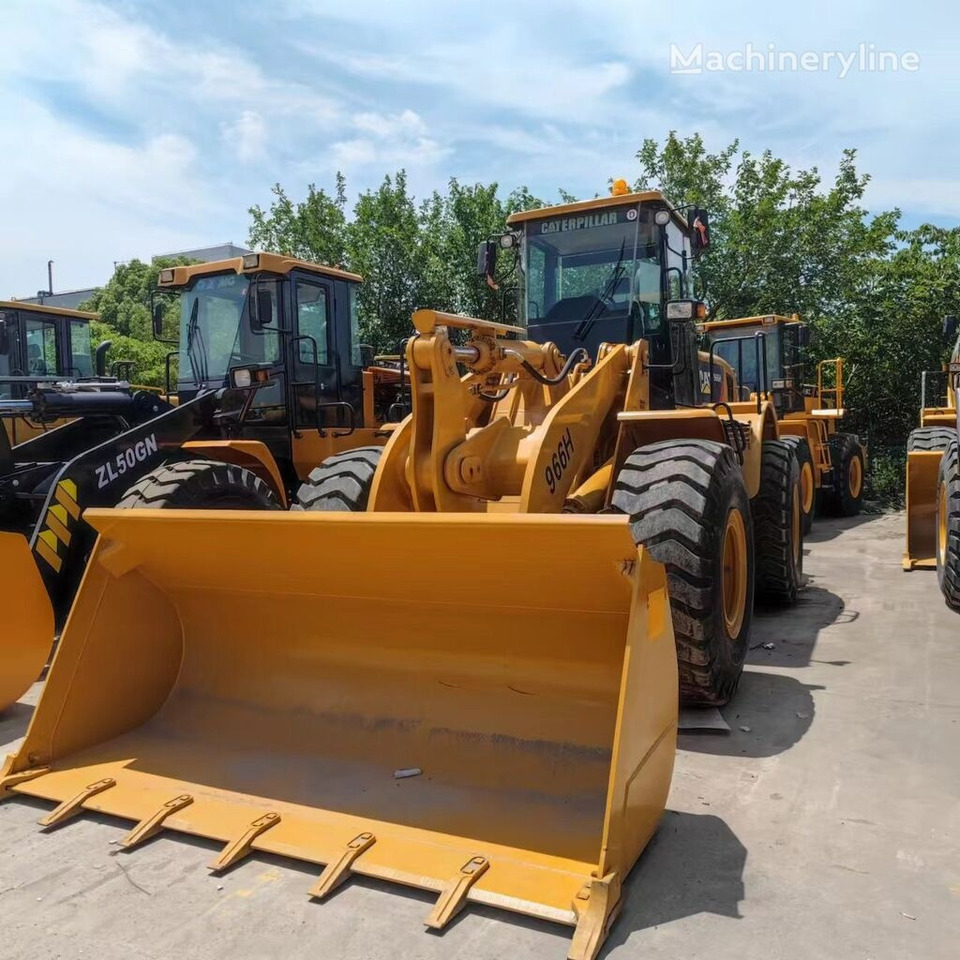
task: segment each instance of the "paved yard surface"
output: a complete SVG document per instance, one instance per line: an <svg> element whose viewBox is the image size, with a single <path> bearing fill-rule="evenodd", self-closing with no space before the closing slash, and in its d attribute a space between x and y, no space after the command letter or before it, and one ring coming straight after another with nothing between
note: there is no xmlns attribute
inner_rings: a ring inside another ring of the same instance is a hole
<svg viewBox="0 0 960 960"><path fill-rule="evenodd" d="M901 573L903 517L893 516L821 522L807 544L806 570L810 581L799 608L786 616L761 615L740 693L725 713L732 733L683 735L669 808L658 834L629 879L626 907L601 956L610 958L744 960L955 960L960 951L960 618L944 608L932 573ZM103 960L263 960L343 960L530 957L561 960L569 943L569 929L471 906L439 936L423 932L431 897L361 879L352 881L322 906L304 896L317 871L293 862L254 856L220 879L205 871L215 845L168 834L125 856L115 850L129 824L87 815L46 836L34 822L49 805L18 798L0 805L0 924L5 958L99 957ZM32 707L21 703L0 718L0 744L13 745L25 729Z"/></svg>

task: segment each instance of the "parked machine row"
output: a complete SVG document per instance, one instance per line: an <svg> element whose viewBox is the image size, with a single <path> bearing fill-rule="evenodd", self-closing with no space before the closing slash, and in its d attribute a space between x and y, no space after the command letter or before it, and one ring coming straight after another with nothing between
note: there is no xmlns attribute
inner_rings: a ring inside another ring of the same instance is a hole
<svg viewBox="0 0 960 960"><path fill-rule="evenodd" d="M439 930L469 901L572 925L571 959L593 960L620 908L622 885L664 810L673 769L679 704L722 705L734 695L748 648L754 600L789 607L801 586L803 533L817 489L847 514L860 506L863 450L835 429L843 413L841 364L812 393L783 352L800 325L777 317L710 324L692 286L692 263L708 243L703 210L684 218L657 191L610 197L517 214L481 252L481 267L494 287L509 272L521 285L521 325L420 309L399 363L374 363L359 344L353 308L354 275L266 254L162 272L161 287L180 296L179 378L155 415L135 424L122 412L102 443L68 457L51 455L62 427L48 432L30 537L3 535L23 585L20 627L51 643L54 619L69 617L25 742L2 770L0 789L55 802L41 823L53 827L87 808L134 822L122 845L129 850L163 829L195 834L224 844L209 867L221 872L254 850L281 854L319 865L311 895L323 899L354 872L436 892L426 925ZM141 402L126 384L76 385L61 394ZM55 533L55 556L74 581L44 575L44 529ZM75 409L83 419L95 416L88 398ZM13 470L27 469L12 447Z"/></svg>

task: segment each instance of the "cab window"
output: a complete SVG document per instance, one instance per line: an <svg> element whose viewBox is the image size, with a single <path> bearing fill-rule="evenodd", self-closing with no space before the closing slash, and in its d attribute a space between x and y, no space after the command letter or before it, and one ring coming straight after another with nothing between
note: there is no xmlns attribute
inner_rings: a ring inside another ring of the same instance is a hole
<svg viewBox="0 0 960 960"><path fill-rule="evenodd" d="M89 324L84 321L71 320L69 324L70 334L70 374L79 377L93 377L93 370L90 331Z"/></svg>
<svg viewBox="0 0 960 960"><path fill-rule="evenodd" d="M326 365L328 361L328 296L326 287L298 281L296 287L298 335L312 337L316 344L316 357L318 365ZM314 360L313 344L308 340L299 340L298 345L298 361L303 364L313 364Z"/></svg>
<svg viewBox="0 0 960 960"><path fill-rule="evenodd" d="M35 319L26 319L25 326L27 349L27 375L32 376L52 376L58 373L58 364L56 340L56 328L52 322Z"/></svg>

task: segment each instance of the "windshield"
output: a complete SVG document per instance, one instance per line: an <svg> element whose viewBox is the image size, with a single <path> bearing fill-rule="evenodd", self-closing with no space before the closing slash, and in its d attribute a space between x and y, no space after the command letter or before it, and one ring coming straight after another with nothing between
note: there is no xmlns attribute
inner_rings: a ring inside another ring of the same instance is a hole
<svg viewBox="0 0 960 960"><path fill-rule="evenodd" d="M190 289L183 292L181 302L179 370L181 384L223 382L231 366L247 363L278 362L278 335L275 329L255 334L250 328L245 307L250 283L249 278L234 274L199 277ZM278 316L275 283L263 283L261 289L271 289L274 300L274 317Z"/></svg>
<svg viewBox="0 0 960 960"><path fill-rule="evenodd" d="M532 221L527 226L525 277L525 303L527 323L532 324L583 320L592 316L626 315L642 306L641 319L659 325L660 291L659 246L651 209L634 205L624 207L608 208L592 213Z"/></svg>
<svg viewBox="0 0 960 960"><path fill-rule="evenodd" d="M766 354L766 389L771 389L772 381L783 376L781 368L781 328L779 324L756 324L716 329L708 332L707 337L710 342L717 343L715 354L726 360L732 367L738 383L752 392L757 391L762 371L762 353L760 357L761 370L758 371L758 352L755 341L756 334L763 334L762 349Z"/></svg>

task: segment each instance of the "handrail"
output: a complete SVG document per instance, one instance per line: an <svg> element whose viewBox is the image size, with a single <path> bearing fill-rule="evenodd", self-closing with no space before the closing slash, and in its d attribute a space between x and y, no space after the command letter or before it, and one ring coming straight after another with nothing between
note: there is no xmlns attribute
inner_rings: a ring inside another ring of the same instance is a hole
<svg viewBox="0 0 960 960"><path fill-rule="evenodd" d="M819 361L817 371L817 386L818 404L820 409L843 409L843 359L838 357ZM824 369L832 364L834 372L834 386L824 386ZM828 407L825 397L833 397L834 402L833 407Z"/></svg>

